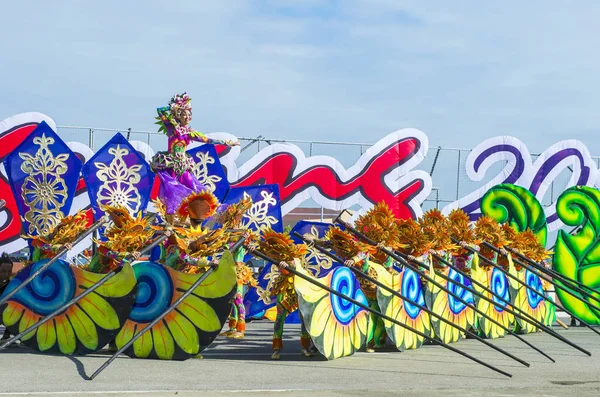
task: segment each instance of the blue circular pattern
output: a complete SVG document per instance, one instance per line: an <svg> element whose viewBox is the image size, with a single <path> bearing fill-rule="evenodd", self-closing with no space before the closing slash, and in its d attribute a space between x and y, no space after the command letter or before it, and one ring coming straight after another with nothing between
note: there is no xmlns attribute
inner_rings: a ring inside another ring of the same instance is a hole
<svg viewBox="0 0 600 397"><path fill-rule="evenodd" d="M14 295L11 299L21 304L30 310L39 315L45 316L60 308L74 297L76 292L76 281L75 276L69 264L62 260L58 260L40 274L29 284ZM50 260L44 259L33 264L20 271L16 277L11 281L5 290L4 295L13 290L32 274L38 270Z"/></svg>
<svg viewBox="0 0 600 397"><path fill-rule="evenodd" d="M334 269L331 277L330 288L335 291L345 295L367 306L368 304L366 297L358 287L358 282L356 278L348 268L340 266ZM347 300L330 293L330 300L333 313L338 322L344 325L348 325L363 308L353 304Z"/></svg>
<svg viewBox="0 0 600 397"><path fill-rule="evenodd" d="M137 290L135 303L129 317L132 321L140 323L147 323L153 320L161 314L169 305L173 297L174 287L168 270L161 265L153 262L142 262L133 266L134 271L137 281Z"/></svg>
<svg viewBox="0 0 600 397"><path fill-rule="evenodd" d="M450 269L448 275L449 278L461 284L463 286L448 281L446 286L448 290L457 295L465 301L469 303L474 304L474 297L471 291L466 290L464 287L469 287L471 284L469 280L465 277L457 272L453 269ZM468 307L463 303L450 294L448 294L448 303L449 307L453 314L458 315Z"/></svg>
<svg viewBox="0 0 600 397"><path fill-rule="evenodd" d="M540 294L544 295L544 292L542 282L539 276L533 273L526 269L525 277L525 281L528 286L534 289L540 293ZM540 296L531 291L529 288L526 288L528 302L531 307L535 309L544 299Z"/></svg>
<svg viewBox="0 0 600 397"><path fill-rule="evenodd" d="M508 286L508 280L506 275L496 268L492 269L492 274L490 282L490 288L494 293L496 295L492 295L493 300L495 303L494 307L497 312L503 312L506 305L510 298ZM504 301L495 296L497 295L504 299Z"/></svg>
<svg viewBox="0 0 600 397"><path fill-rule="evenodd" d="M401 287L402 291L402 295L417 303L422 306L425 306L425 302L421 283L417 273L407 268L403 270L402 285ZM404 308L408 316L413 320L417 318L421 312L420 308L404 300Z"/></svg>

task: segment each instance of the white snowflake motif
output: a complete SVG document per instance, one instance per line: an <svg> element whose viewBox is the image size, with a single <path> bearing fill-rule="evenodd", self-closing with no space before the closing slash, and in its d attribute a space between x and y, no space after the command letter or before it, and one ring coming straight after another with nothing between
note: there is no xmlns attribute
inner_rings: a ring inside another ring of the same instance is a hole
<svg viewBox="0 0 600 397"><path fill-rule="evenodd" d="M259 296L259 300L266 304L271 303L271 291L273 287L274 281L278 278L280 274L279 270L276 266L272 265L269 272L264 277L265 280L268 280L267 286L264 289L259 286L256 287L258 296Z"/></svg>
<svg viewBox="0 0 600 397"><path fill-rule="evenodd" d="M135 164L128 167L123 157L129 154L129 149L120 147L118 144L115 148L110 148L108 152L114 156L109 165L99 162L94 163L97 169L96 176L103 183L98 190L97 197L98 203L102 205L115 206L122 206L128 209L132 213L137 213L141 206L141 197L137 185L141 180L140 171L143 165Z"/></svg>
<svg viewBox="0 0 600 397"><path fill-rule="evenodd" d="M273 197L274 193L264 190L260 192L263 199L254 203L250 209L246 213L243 217L243 225L249 229L258 230L263 230L273 226L279 222L277 218L268 214L270 208L278 204L276 199Z"/></svg>
<svg viewBox="0 0 600 397"><path fill-rule="evenodd" d="M332 259L326 255L322 253L312 244L309 245L308 253L305 258L306 265L306 269L311 271L314 275L318 275L322 270L327 270L331 268L333 264ZM316 239L320 238L319 237L317 228L313 225L311 228L310 233L305 233L304 237L311 235Z"/></svg>
<svg viewBox="0 0 600 397"><path fill-rule="evenodd" d="M209 169L208 164L215 164L215 159L210 156L208 152L199 152L195 155L198 160L195 164L192 171L195 177L213 193L216 189L216 184L222 180L222 178L216 175L209 175Z"/></svg>

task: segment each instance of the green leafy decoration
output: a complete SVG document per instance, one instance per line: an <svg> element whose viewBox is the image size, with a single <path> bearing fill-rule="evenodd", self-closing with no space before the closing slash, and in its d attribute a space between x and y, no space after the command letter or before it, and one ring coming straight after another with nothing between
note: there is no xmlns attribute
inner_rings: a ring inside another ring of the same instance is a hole
<svg viewBox="0 0 600 397"><path fill-rule="evenodd" d="M561 274L569 278L576 280L593 289L600 288L600 193L597 189L585 186L577 186L565 190L558 199L556 207L557 214L562 222L569 227L581 226L577 233L572 235L563 230L559 231L554 251L553 268ZM557 289L557 294L564 306L585 321L592 324L600 324L600 312L589 305L590 300L574 291L571 292L584 300L583 301L560 289ZM600 306L593 298L590 303L595 306ZM595 297L600 297L596 292Z"/></svg>
<svg viewBox="0 0 600 397"><path fill-rule="evenodd" d="M546 246L547 232L547 221L543 208L535 196L528 189L512 184L500 184L493 187L482 197L480 205L482 214L486 215L491 217L500 223L508 222L511 227L518 231L523 231L530 228L535 234L542 245Z"/></svg>

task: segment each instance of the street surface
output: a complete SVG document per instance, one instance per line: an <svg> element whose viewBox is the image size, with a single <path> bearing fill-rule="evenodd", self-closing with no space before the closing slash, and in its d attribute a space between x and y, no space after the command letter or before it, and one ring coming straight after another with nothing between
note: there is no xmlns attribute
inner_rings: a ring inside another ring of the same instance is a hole
<svg viewBox="0 0 600 397"><path fill-rule="evenodd" d="M578 396L597 395L600 391L600 336L584 328L573 327L568 330L556 328L561 334L592 352L592 358L543 333L525 335L526 339L553 357L558 362L554 364L512 337L494 340L494 344L529 362L531 367L527 368L474 340L462 340L454 346L513 374L513 378L507 378L441 347L425 346L417 350L402 353L391 350L373 353L360 352L351 357L328 362L321 357L306 358L299 355L299 325L286 325L283 354L280 361L270 360L272 323L265 321L249 322L246 340L233 340L220 337L205 351L203 359L191 359L184 362L130 359L124 356L116 360L93 381L85 380L110 356L106 352L84 357L49 356L35 353L25 348L12 348L0 353L0 395L65 396L181 396L228 396L242 393L257 396L364 396L391 395L414 396L525 396L532 395L555 396Z"/></svg>

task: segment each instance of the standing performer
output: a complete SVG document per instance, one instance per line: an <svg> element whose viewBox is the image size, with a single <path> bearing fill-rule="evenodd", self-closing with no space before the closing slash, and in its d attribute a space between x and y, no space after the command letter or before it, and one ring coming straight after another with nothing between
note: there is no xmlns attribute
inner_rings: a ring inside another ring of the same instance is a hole
<svg viewBox="0 0 600 397"><path fill-rule="evenodd" d="M158 115L157 119L160 126L159 130L168 136L168 151L159 152L152 158L151 165L153 171L157 173L161 181L159 193L159 199L165 204L168 215L178 212L185 216L189 215L192 222L198 224L201 217L201 213L205 211L202 201L197 201L197 194L206 189L192 173L195 163L191 156L186 153L187 145L192 141L196 141L209 144L218 144L232 146L237 146L240 142L226 141L209 138L189 126L192 116L191 98L186 94L174 94L168 106L157 109Z"/></svg>
<svg viewBox="0 0 600 397"><path fill-rule="evenodd" d="M274 326L274 332L272 345L273 349L272 359L280 359L283 346L282 336L286 317L298 309L298 299L294 284L294 276L289 273L286 269L288 267L298 267L303 266L303 261L307 251L306 245L302 244L295 244L288 234L275 232L271 229L267 229L262 232L262 239L258 241L258 249L266 255L279 261L279 274L275 280L271 292L271 296L277 296L277 314ZM310 335L306 329L302 315L300 315L301 323L301 335L300 339L302 355L309 357L313 354L309 351L311 343Z"/></svg>
<svg viewBox="0 0 600 397"><path fill-rule="evenodd" d="M245 285L257 287L257 282L253 275L252 270L245 264L244 259L247 251L241 246L234 254L234 259L236 263L237 287L229 320L229 330L220 335L238 339L244 338L246 326L245 319L245 307L243 301ZM254 237L252 233L249 229L243 229L242 220L245 213L251 208L253 203L251 198L248 196L242 198L238 203L229 205L226 209L219 214L217 218L217 223L222 225L224 229L232 230L231 237L230 246L234 244L242 235L245 239L245 245L249 245L253 243Z"/></svg>
<svg viewBox="0 0 600 397"><path fill-rule="evenodd" d="M359 241L352 235L336 226L332 226L327 232L324 239L317 239L313 237L307 236L309 241L316 243L325 248L331 248L337 256L344 260L344 265L349 267L354 266L361 271L368 274L371 278L377 278L377 274L376 270L369 266L368 262L370 255L376 253L376 247L365 244ZM378 318L374 315L370 313L367 337L367 352L371 353L375 351L374 349L383 347L381 338L385 344L385 328L383 328L383 322L378 322ZM361 290L365 296L370 307L379 311L379 306L377 302L377 286L372 282L364 278L360 277L358 279ZM365 225L368 223L367 218L363 218L360 227L364 230ZM392 262L387 262L390 266ZM382 256L380 259L385 261Z"/></svg>
<svg viewBox="0 0 600 397"><path fill-rule="evenodd" d="M192 225L187 221L187 217L182 214L170 215L166 212L168 208L160 201L154 201L157 210L160 215L167 223L167 228L172 230L173 232L162 248L159 262L176 270L185 272L186 267L191 266L194 268L197 266L197 261L189 255L189 251L188 245L191 241L207 235L207 231L199 225L206 219L214 215L219 206L219 202L215 195L206 189L194 195L198 210L196 213L197 226ZM162 229L162 227L153 227L156 229Z"/></svg>
<svg viewBox="0 0 600 397"><path fill-rule="evenodd" d="M355 224L358 230L372 240L379 242L378 248L383 248L393 251L396 247L399 238L398 229L394 214L385 202L380 202L365 214L359 217ZM382 318L370 312L370 318L368 335L367 340L367 348L370 353L373 349L385 347L387 336ZM368 262L370 261L383 266L389 273L397 275L399 273L393 268L394 260L379 249L369 251L370 255L364 259L362 272L372 272ZM377 311L381 311L377 298L376 286L372 283L360 277L358 278L362 288L363 284L369 284L364 288L371 291L371 286L375 287L375 294L367 293L363 290L371 308ZM375 271L375 279L377 275Z"/></svg>

